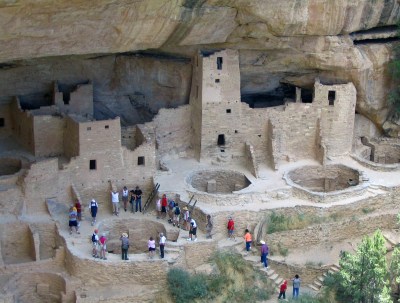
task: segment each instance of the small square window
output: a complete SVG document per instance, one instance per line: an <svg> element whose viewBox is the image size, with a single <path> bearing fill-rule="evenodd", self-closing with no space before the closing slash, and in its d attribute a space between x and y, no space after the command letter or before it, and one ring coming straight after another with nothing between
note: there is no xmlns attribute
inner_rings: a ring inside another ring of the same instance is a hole
<svg viewBox="0 0 400 303"><path fill-rule="evenodd" d="M105 129L109 129L109 125L105 125Z"/></svg>
<svg viewBox="0 0 400 303"><path fill-rule="evenodd" d="M235 130L235 133L238 133L238 130Z"/></svg>
<svg viewBox="0 0 400 303"><path fill-rule="evenodd" d="M215 83L220 83L220 79L215 79Z"/></svg>
<svg viewBox="0 0 400 303"><path fill-rule="evenodd" d="M91 127L87 127L87 131L90 131L91 129Z"/></svg>
<svg viewBox="0 0 400 303"><path fill-rule="evenodd" d="M143 156L139 156L138 158L137 165L145 165L145 157Z"/></svg>
<svg viewBox="0 0 400 303"><path fill-rule="evenodd" d="M231 109L226 109L226 113L231 113Z"/></svg>
<svg viewBox="0 0 400 303"><path fill-rule="evenodd" d="M4 127L5 125L5 119L4 118L0 118L0 127Z"/></svg>
<svg viewBox="0 0 400 303"><path fill-rule="evenodd" d="M96 170L97 169L96 160L90 160L90 170Z"/></svg>

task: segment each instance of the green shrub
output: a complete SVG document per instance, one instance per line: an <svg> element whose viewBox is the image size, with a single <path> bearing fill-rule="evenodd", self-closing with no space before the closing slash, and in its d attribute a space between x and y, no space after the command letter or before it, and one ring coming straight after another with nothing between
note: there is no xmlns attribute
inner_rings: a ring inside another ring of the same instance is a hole
<svg viewBox="0 0 400 303"><path fill-rule="evenodd" d="M177 268L173 268L168 271L167 277L167 281L169 288L170 293L177 303L183 303L188 302L195 299L204 297L208 294L206 276L201 274L191 276L189 273L182 269Z"/></svg>

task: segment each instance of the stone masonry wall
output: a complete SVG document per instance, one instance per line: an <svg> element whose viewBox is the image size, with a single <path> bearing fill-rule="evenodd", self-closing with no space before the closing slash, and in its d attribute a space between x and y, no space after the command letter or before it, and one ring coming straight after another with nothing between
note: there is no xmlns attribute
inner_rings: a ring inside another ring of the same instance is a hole
<svg viewBox="0 0 400 303"><path fill-rule="evenodd" d="M348 154L352 149L355 111L356 97L357 92L353 84L351 83L340 85L323 85L316 81L314 88L314 101L315 105L321 108L321 123L322 143L326 146L327 152L327 157Z"/></svg>
<svg viewBox="0 0 400 303"><path fill-rule="evenodd" d="M39 157L46 156L44 157L53 156L61 156L64 152L64 139L65 119L61 117L45 115L46 116L34 116L33 118L34 136L35 156Z"/></svg>
<svg viewBox="0 0 400 303"><path fill-rule="evenodd" d="M186 105L175 109L161 109L153 121L156 131L157 153L161 155L172 154L179 154L179 152L185 151L191 147L191 130L190 107Z"/></svg>
<svg viewBox="0 0 400 303"><path fill-rule="evenodd" d="M19 102L16 97L10 104L11 117L12 121L13 129L13 134L20 144L33 154L34 154L34 132L33 117L27 113L21 110Z"/></svg>

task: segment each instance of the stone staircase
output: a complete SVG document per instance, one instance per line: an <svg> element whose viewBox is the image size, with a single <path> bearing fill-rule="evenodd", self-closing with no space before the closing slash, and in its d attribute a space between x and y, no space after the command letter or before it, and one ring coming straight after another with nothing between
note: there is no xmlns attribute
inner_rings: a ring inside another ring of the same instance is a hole
<svg viewBox="0 0 400 303"><path fill-rule="evenodd" d="M282 283L284 279L276 272L271 268L270 263L268 269L264 268L262 263L261 262L260 257L258 254L258 249L257 251L257 255L252 252L247 253L243 248L243 244L239 246L236 246L236 249L242 256L246 261L252 264L253 268L264 273L270 281L274 283L275 285L279 287L281 283Z"/></svg>
<svg viewBox="0 0 400 303"><path fill-rule="evenodd" d="M307 286L311 289L318 292L321 288L325 279L328 275L329 274L333 274L339 271L340 269L339 265L335 264L332 264L332 265L328 267L328 270L314 280L312 284L308 284Z"/></svg>

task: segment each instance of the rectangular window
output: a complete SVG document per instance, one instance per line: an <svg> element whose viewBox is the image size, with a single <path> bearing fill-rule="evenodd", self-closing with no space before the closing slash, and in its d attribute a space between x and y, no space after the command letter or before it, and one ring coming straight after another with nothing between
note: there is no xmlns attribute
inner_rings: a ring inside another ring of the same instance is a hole
<svg viewBox="0 0 400 303"><path fill-rule="evenodd" d="M220 83L220 79L215 79L215 83Z"/></svg>
<svg viewBox="0 0 400 303"><path fill-rule="evenodd" d="M145 157L143 156L139 156L138 158L137 165L145 165Z"/></svg>
<svg viewBox="0 0 400 303"><path fill-rule="evenodd" d="M105 125L105 129L109 129L109 125Z"/></svg>
<svg viewBox="0 0 400 303"><path fill-rule="evenodd" d="M222 70L223 58L224 57L217 57L217 68L218 70Z"/></svg>
<svg viewBox="0 0 400 303"><path fill-rule="evenodd" d="M231 109L226 109L226 113L231 113Z"/></svg>
<svg viewBox="0 0 400 303"><path fill-rule="evenodd" d="M90 131L91 129L91 127L87 127L87 131Z"/></svg>
<svg viewBox="0 0 400 303"><path fill-rule="evenodd" d="M96 170L97 169L96 160L90 160L90 170Z"/></svg>
<svg viewBox="0 0 400 303"><path fill-rule="evenodd" d="M219 134L218 136L218 140L217 142L218 146L222 146L225 145L225 138L224 134Z"/></svg>
<svg viewBox="0 0 400 303"><path fill-rule="evenodd" d="M0 127L4 127L5 125L5 119L4 118L0 118Z"/></svg>
<svg viewBox="0 0 400 303"><path fill-rule="evenodd" d="M334 104L336 96L336 92L334 91L329 91L328 94L328 98L329 104L330 106L334 106Z"/></svg>

